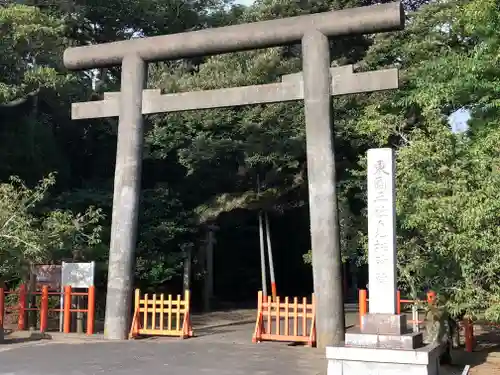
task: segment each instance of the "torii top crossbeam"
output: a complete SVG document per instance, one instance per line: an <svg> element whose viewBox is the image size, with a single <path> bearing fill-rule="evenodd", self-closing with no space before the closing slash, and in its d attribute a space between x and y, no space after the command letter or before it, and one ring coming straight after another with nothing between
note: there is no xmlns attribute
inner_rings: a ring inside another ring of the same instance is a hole
<svg viewBox="0 0 500 375"><path fill-rule="evenodd" d="M316 30L328 37L346 35L363 34L397 30L404 28L404 12L400 1L396 2L294 17L181 33L143 38L96 45L68 48L64 54L64 64L68 69L79 70L120 65L124 56L137 53L145 62L150 62L255 49L289 44L300 41L303 36L309 31Z"/></svg>

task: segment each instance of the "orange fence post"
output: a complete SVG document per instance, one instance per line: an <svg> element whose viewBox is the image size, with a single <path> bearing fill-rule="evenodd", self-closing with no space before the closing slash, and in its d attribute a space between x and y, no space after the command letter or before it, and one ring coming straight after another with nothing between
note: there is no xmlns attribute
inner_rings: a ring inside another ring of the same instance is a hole
<svg viewBox="0 0 500 375"><path fill-rule="evenodd" d="M366 315L368 310L367 303L367 291L364 289L360 289L359 292L359 319L360 328L362 325L362 317Z"/></svg>
<svg viewBox="0 0 500 375"><path fill-rule="evenodd" d="M144 293L143 304L144 308L143 313L144 311L143 318L143 329L147 329L148 327L148 321L149 305L150 305L148 293L146 293L145 295ZM169 294L168 299L168 304L167 309L168 307L168 325L167 330L172 330L172 296L173 295Z"/></svg>
<svg viewBox="0 0 500 375"><path fill-rule="evenodd" d="M262 309L263 301L263 296L262 291L259 291L258 294L257 318L253 336L252 339L252 343L256 343L260 341L263 328L263 313Z"/></svg>
<svg viewBox="0 0 500 375"><path fill-rule="evenodd" d="M5 306L5 293L4 288L0 288L0 330L2 330L4 326L4 322Z"/></svg>
<svg viewBox="0 0 500 375"><path fill-rule="evenodd" d="M95 321L95 286L90 286L88 290L88 297L87 318L87 335L93 335L94 331Z"/></svg>
<svg viewBox="0 0 500 375"><path fill-rule="evenodd" d="M65 333L70 333L71 327L71 286L65 286L64 289L64 299L63 318L64 316L63 331Z"/></svg>
<svg viewBox="0 0 500 375"><path fill-rule="evenodd" d="M310 337L308 343L308 345L312 347L316 344L316 300L314 292L312 295L311 303L312 307L311 316L311 330Z"/></svg>
<svg viewBox="0 0 500 375"><path fill-rule="evenodd" d="M465 327L465 346L466 352L473 352L474 342L474 335L473 324L471 320L467 318L464 322Z"/></svg>
<svg viewBox="0 0 500 375"><path fill-rule="evenodd" d="M21 284L19 288L19 296L18 315L19 313L18 320L18 329L20 330L24 330L25 328L25 323L26 301L26 288L25 284Z"/></svg>
<svg viewBox="0 0 500 375"><path fill-rule="evenodd" d="M183 325L184 331L184 337L192 337L193 335L193 331L191 323L190 306L191 306L190 301L191 301L190 296L190 291L186 289L184 298L185 302L185 312Z"/></svg>
<svg viewBox="0 0 500 375"><path fill-rule="evenodd" d="M40 316L40 331L42 332L46 332L48 327L48 309L49 295L48 286L43 286L42 291L41 297Z"/></svg>
<svg viewBox="0 0 500 375"><path fill-rule="evenodd" d="M397 314L400 315L401 313L401 291L399 290L397 290L396 295L396 304Z"/></svg>
<svg viewBox="0 0 500 375"><path fill-rule="evenodd" d="M263 295L263 306L266 306L266 317L267 323L263 331L267 334L271 334L272 332L272 320L271 316L272 308L272 299L264 294Z"/></svg>
<svg viewBox="0 0 500 375"><path fill-rule="evenodd" d="M134 303L134 313L131 326L129 333L129 339L137 337L139 333L140 329L140 321L139 323L140 315L140 304L141 300L140 295L140 290L136 288L135 292ZM164 295L162 292L160 301L161 305L160 306L160 330L164 330Z"/></svg>

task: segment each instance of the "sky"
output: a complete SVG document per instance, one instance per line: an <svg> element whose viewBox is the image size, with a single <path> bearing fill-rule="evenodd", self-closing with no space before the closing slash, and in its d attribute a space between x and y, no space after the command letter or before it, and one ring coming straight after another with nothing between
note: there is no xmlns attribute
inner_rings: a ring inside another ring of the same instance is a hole
<svg viewBox="0 0 500 375"><path fill-rule="evenodd" d="M235 2L235 3L245 5L250 5L255 1L253 0L238 0L236 1Z"/></svg>
<svg viewBox="0 0 500 375"><path fill-rule="evenodd" d="M455 133L463 132L467 130L467 122L470 118L470 112L464 109L460 109L456 111L449 117L449 121L451 128L451 130Z"/></svg>

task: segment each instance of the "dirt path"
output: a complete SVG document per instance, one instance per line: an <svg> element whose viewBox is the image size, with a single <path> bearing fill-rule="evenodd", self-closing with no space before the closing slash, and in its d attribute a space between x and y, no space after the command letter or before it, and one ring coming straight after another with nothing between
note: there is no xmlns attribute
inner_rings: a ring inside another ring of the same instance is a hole
<svg viewBox="0 0 500 375"><path fill-rule="evenodd" d="M475 325L474 328L475 337L477 341L473 353L462 353L462 359L464 363L471 364L469 375L500 375L500 328L498 327Z"/></svg>
<svg viewBox="0 0 500 375"><path fill-rule="evenodd" d="M256 316L256 309L241 309L239 310L217 311L208 313L198 314L193 314L191 317L192 324L195 329L201 329L206 327L226 325L248 323L255 322Z"/></svg>
<svg viewBox="0 0 500 375"><path fill-rule="evenodd" d="M479 351L469 354L469 358L467 362L471 364L469 375L500 375L500 352L496 352L497 348L493 349Z"/></svg>
<svg viewBox="0 0 500 375"><path fill-rule="evenodd" d="M480 365L471 368L469 375L500 375L500 362L498 363L484 363Z"/></svg>

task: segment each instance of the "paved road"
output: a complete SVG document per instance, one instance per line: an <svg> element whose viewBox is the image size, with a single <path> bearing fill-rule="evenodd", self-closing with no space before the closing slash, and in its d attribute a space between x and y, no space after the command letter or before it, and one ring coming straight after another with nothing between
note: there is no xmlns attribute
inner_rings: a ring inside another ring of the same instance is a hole
<svg viewBox="0 0 500 375"><path fill-rule="evenodd" d="M299 346L289 346L285 343L269 343L252 344L250 341L253 324L220 328L199 332L199 337L186 340L170 339L162 339L116 342L89 342L59 343L46 341L8 348L3 348L0 352L0 375L84 375L105 374L128 375L192 375L196 374L215 375L314 375L326 373L326 362L323 351Z"/></svg>
<svg viewBox="0 0 500 375"><path fill-rule="evenodd" d="M299 346L290 346L285 343L268 342L257 344L250 343L253 324L246 324L197 330L197 337L185 340L173 339L152 339L117 342L106 342L102 340L81 341L71 338L64 342L46 340L19 344L0 344L0 375L95 375L99 374L128 375L270 375L326 375L326 362L323 351ZM445 372L443 368L443 375L452 375L461 374L461 370L450 369ZM497 372L484 372L493 375Z"/></svg>

